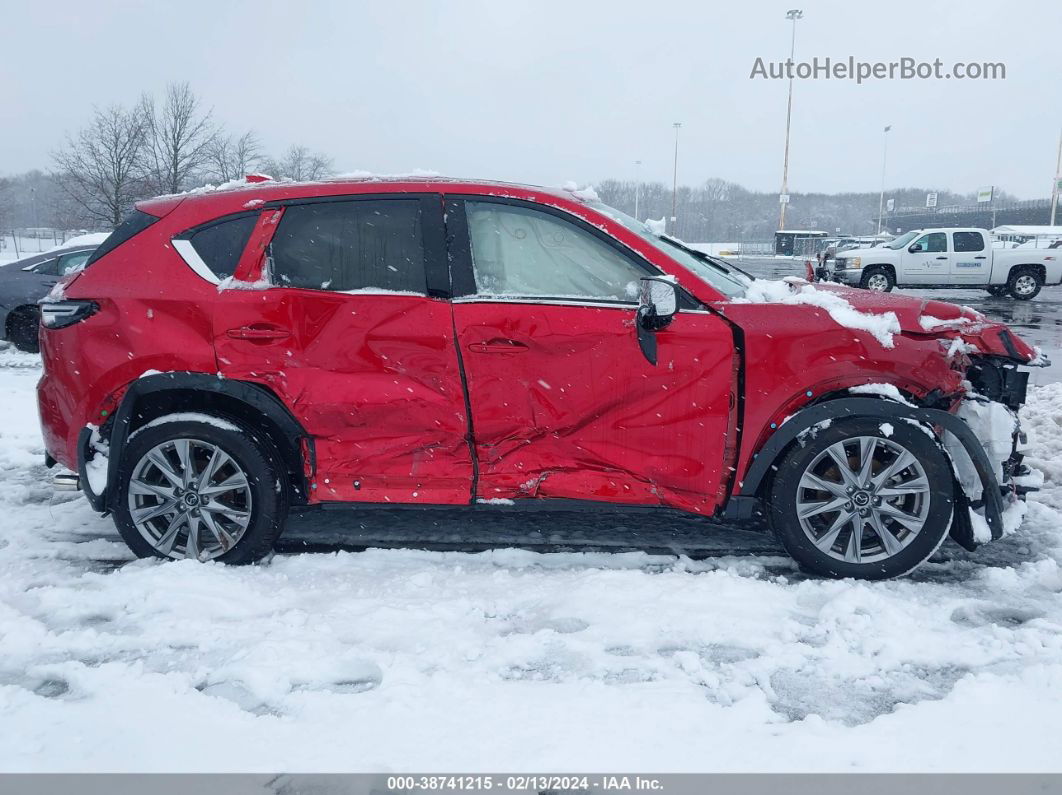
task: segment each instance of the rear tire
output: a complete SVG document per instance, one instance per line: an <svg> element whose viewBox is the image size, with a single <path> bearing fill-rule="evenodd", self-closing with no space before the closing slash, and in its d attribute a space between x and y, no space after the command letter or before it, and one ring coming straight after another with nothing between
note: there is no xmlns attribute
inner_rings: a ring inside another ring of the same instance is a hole
<svg viewBox="0 0 1062 795"><path fill-rule="evenodd" d="M268 555L284 526L288 507L288 474L272 449L259 443L251 433L235 429L230 420L224 420L225 427L203 420L179 420L145 428L132 435L123 452L113 499L115 527L137 557L189 558L247 565Z"/></svg>
<svg viewBox="0 0 1062 795"><path fill-rule="evenodd" d="M995 297L1003 297L1007 295L1008 289L1006 285L998 285L996 286L991 286L985 289L989 294Z"/></svg>
<svg viewBox="0 0 1062 795"><path fill-rule="evenodd" d="M1007 282L1007 292L1014 298L1018 300L1030 300L1038 294L1043 285L1044 281L1039 269L1029 266L1020 266L1012 269Z"/></svg>
<svg viewBox="0 0 1062 795"><path fill-rule="evenodd" d="M40 353L38 334L40 319L39 311L36 307L24 306L11 311L7 320L7 337L18 350L30 353Z"/></svg>
<svg viewBox="0 0 1062 795"><path fill-rule="evenodd" d="M862 277L860 285L862 288L878 292L891 292L896 285L895 277L890 269L883 266L872 266L865 271Z"/></svg>
<svg viewBox="0 0 1062 795"><path fill-rule="evenodd" d="M947 536L954 507L953 476L943 452L922 429L906 422L891 422L886 436L878 419L860 418L836 421L813 437L792 447L779 464L771 489L767 516L771 527L791 556L808 571L830 578L886 579L908 573L931 556Z"/></svg>

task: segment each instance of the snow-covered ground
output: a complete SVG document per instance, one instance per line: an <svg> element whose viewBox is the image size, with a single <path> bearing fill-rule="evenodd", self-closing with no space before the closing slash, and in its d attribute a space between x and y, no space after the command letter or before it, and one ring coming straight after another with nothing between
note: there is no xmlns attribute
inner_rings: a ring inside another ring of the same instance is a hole
<svg viewBox="0 0 1062 795"><path fill-rule="evenodd" d="M0 358L0 771L150 771L543 770L1060 771L1062 763L1062 383L1036 387L1023 416L1047 487L1031 500L1027 522L1017 534L969 556L951 545L910 578L878 584L808 580L781 556L732 555L701 560L636 553L433 552L396 550L276 555L268 564L244 568L186 562L133 561L108 520L94 515L80 495L53 493L48 485L32 392L39 372L36 358L2 349Z"/></svg>

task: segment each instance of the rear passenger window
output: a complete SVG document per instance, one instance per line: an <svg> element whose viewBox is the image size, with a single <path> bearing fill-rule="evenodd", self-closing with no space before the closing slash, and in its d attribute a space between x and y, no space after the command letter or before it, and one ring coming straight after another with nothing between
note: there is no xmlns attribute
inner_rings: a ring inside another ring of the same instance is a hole
<svg viewBox="0 0 1062 795"><path fill-rule="evenodd" d="M359 291L381 291L426 294L425 258L422 238L420 200L360 200L312 203L287 206L272 242L272 280L276 285L344 292Z"/></svg>
<svg viewBox="0 0 1062 795"><path fill-rule="evenodd" d="M251 214L217 222L203 227L189 235L188 239L195 250L206 265L218 278L232 277L257 221L257 214Z"/></svg>
<svg viewBox="0 0 1062 795"><path fill-rule="evenodd" d="M971 252L984 250L984 245L982 233L966 231L968 232L957 232L953 233L954 252Z"/></svg>

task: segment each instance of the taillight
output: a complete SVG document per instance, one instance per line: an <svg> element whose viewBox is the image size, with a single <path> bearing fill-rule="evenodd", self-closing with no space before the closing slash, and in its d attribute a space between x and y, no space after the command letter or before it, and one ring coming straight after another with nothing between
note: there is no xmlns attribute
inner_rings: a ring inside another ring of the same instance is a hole
<svg viewBox="0 0 1062 795"><path fill-rule="evenodd" d="M41 318L42 323L46 328L55 329L67 327L87 318L99 310L99 305L92 301L82 300L59 300L57 301L45 301L40 304Z"/></svg>

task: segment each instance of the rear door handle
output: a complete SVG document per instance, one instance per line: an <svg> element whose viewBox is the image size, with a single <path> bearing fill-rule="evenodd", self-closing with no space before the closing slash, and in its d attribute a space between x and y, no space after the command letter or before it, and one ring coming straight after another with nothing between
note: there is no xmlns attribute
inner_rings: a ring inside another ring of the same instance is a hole
<svg viewBox="0 0 1062 795"><path fill-rule="evenodd" d="M986 259L986 256L984 255L978 255L973 258L981 260Z"/></svg>
<svg viewBox="0 0 1062 795"><path fill-rule="evenodd" d="M945 256L939 256L935 258L938 260L945 260L948 258Z"/></svg>
<svg viewBox="0 0 1062 795"><path fill-rule="evenodd" d="M487 341L470 343L468 347L471 351L479 353L521 353L528 350L528 345L515 340L504 338L495 338Z"/></svg>
<svg viewBox="0 0 1062 795"><path fill-rule="evenodd" d="M254 325L230 329L226 333L227 336L234 339L265 342L284 339L290 336L290 331L282 328L270 326L252 326Z"/></svg>

